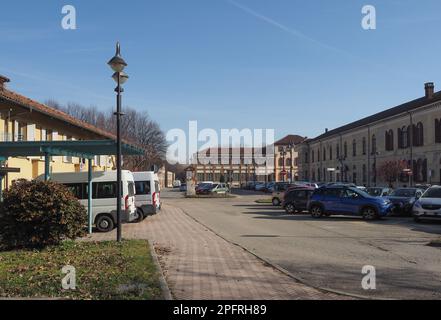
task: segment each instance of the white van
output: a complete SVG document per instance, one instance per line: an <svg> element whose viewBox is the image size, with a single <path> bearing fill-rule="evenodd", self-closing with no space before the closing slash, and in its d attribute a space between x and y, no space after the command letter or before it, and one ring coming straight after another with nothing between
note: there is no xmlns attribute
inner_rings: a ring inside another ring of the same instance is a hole
<svg viewBox="0 0 441 320"><path fill-rule="evenodd" d="M93 186L92 200L92 219L97 229L101 232L108 232L114 229L117 223L117 193L116 189L117 183L117 175L116 171L108 171L104 172L93 172L92 177ZM121 218L123 223L130 222L139 222L140 218L136 209L135 200L135 186L133 174L130 171L122 170L122 216ZM88 207L88 172L80 172L78 173L55 173L51 174L51 180L67 186L86 208ZM39 176L37 180L43 180L44 176Z"/></svg>
<svg viewBox="0 0 441 320"><path fill-rule="evenodd" d="M144 218L145 218L149 215L156 214L161 208L160 191L161 193L160 187L159 178L157 174L152 171L147 172L134 172L133 174L135 183L136 193L136 207L141 210Z"/></svg>

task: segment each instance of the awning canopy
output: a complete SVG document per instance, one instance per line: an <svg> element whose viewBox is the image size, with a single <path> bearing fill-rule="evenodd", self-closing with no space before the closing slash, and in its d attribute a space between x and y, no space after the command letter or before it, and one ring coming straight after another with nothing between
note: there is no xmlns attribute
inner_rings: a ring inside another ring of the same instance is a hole
<svg viewBox="0 0 441 320"><path fill-rule="evenodd" d="M116 142L112 140L104 140L82 141L78 140L76 141L38 141L8 142L0 142L0 158L17 157L42 156L69 156L87 159L92 159L96 156L103 155L116 155ZM124 143L122 145L122 155L144 155L144 150L135 146Z"/></svg>

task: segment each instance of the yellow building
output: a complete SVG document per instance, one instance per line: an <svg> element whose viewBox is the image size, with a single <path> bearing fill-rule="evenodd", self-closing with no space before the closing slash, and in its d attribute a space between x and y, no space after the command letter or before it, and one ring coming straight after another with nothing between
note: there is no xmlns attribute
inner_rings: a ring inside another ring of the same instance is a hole
<svg viewBox="0 0 441 320"><path fill-rule="evenodd" d="M72 117L61 111L49 107L7 89L6 84L10 80L0 75L0 142L41 141L95 140L115 140L114 135ZM24 157L0 159L0 166L6 168L20 168L20 173L10 173L3 179L2 190L10 186L13 181L19 179L34 179L45 172L44 157L37 157ZM88 170L85 159L66 156L51 157L51 172L79 172ZM96 156L93 162L93 171L107 171L115 168L115 156Z"/></svg>

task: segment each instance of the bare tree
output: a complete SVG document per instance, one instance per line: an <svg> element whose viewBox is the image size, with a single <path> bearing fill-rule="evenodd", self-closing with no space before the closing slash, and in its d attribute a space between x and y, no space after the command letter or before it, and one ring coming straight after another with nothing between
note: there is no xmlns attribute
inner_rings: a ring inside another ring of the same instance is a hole
<svg viewBox="0 0 441 320"><path fill-rule="evenodd" d="M152 120L149 116L147 112L139 112L131 108L125 108L121 124L122 138L144 149L146 154L139 156L130 156L124 157L124 168L133 171L149 170L154 165L163 165L167 146L164 132L160 128L159 124ZM86 107L76 103L70 103L64 106L53 100L49 100L45 103L51 107L63 111L72 116L80 120L112 133L116 135L116 120L112 111L102 112L96 106Z"/></svg>

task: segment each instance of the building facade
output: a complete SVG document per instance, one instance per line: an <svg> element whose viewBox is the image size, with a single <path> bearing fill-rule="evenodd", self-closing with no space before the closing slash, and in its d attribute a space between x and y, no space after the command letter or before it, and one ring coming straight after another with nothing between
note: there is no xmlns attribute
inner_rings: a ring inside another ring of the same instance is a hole
<svg viewBox="0 0 441 320"><path fill-rule="evenodd" d="M358 185L373 186L387 186L390 182L385 180L379 169L387 162L399 162L403 164L401 171L391 183L395 186L412 186L418 184L441 184L441 92L434 92L434 83L425 83L425 96L333 130L329 131L313 139L309 139L295 147L299 157L298 167L301 179L319 182L351 182Z"/></svg>
<svg viewBox="0 0 441 320"><path fill-rule="evenodd" d="M278 182L291 182L299 180L298 163L298 152L295 147L300 144L307 139L298 135L289 135L274 143L274 148L274 174L271 180Z"/></svg>
<svg viewBox="0 0 441 320"><path fill-rule="evenodd" d="M274 154L266 154L267 148L256 149L243 147L241 148L212 148L199 152L196 157L198 163L191 166L195 169L196 179L199 182L207 181L220 182L227 182L234 186L239 186L247 182L252 181L269 182L274 171L273 165L274 161Z"/></svg>
<svg viewBox="0 0 441 320"><path fill-rule="evenodd" d="M40 141L99 140L116 139L113 135L72 117L63 112L51 108L7 89L6 84L10 80L0 75L0 142ZM20 157L16 158L0 159L0 166L4 168L20 168L20 173L8 173L2 183L2 190L10 186L14 180L23 179L32 180L44 173L44 157ZM62 172L73 172L88 171L86 160L73 157L52 157L51 169L53 173ZM115 168L115 156L96 156L93 163L93 171L107 171Z"/></svg>

